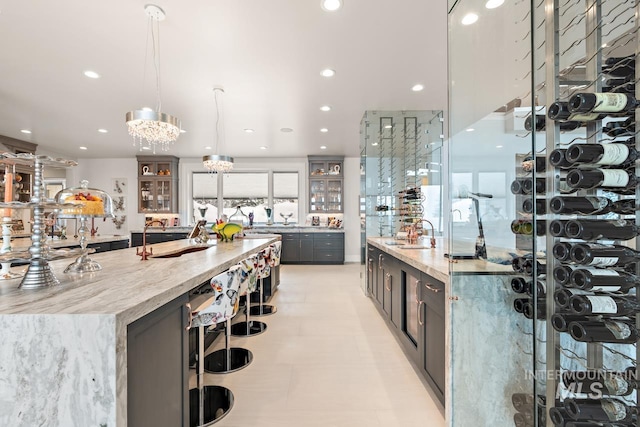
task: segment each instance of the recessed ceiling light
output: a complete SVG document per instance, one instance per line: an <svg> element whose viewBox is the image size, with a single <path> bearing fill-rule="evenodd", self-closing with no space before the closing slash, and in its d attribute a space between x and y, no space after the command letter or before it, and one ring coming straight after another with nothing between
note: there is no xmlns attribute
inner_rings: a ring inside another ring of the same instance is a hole
<svg viewBox="0 0 640 427"><path fill-rule="evenodd" d="M79 149L82 150L87 150L87 147L83 146L80 146Z"/></svg>
<svg viewBox="0 0 640 427"><path fill-rule="evenodd" d="M293 129L291 128L283 127L285 128L281 128L280 131L284 133L288 133L293 132Z"/></svg>
<svg viewBox="0 0 640 427"><path fill-rule="evenodd" d="M322 128L321 127L320 132L325 133L329 132L328 131L328 129L326 128Z"/></svg>
<svg viewBox="0 0 640 427"><path fill-rule="evenodd" d="M505 0L488 0L485 5L486 8L488 9L492 9L496 8L500 6L504 3Z"/></svg>
<svg viewBox="0 0 640 427"><path fill-rule="evenodd" d="M420 84L415 84L411 89L411 90L416 92L421 91L424 89L424 85Z"/></svg>
<svg viewBox="0 0 640 427"><path fill-rule="evenodd" d="M148 146L144 146L140 149L145 150L149 150L152 149Z"/></svg>
<svg viewBox="0 0 640 427"><path fill-rule="evenodd" d="M84 75L89 78L96 79L100 78L100 76L97 72L89 70L85 71L84 70Z"/></svg>
<svg viewBox="0 0 640 427"><path fill-rule="evenodd" d="M320 107L320 110L326 112L330 111L332 109L331 107L327 105L324 105Z"/></svg>
<svg viewBox="0 0 640 427"><path fill-rule="evenodd" d="M335 11L341 8L342 6L342 0L321 0L321 7L326 11Z"/></svg>
<svg viewBox="0 0 640 427"><path fill-rule="evenodd" d="M247 133L253 133L254 131L254 129L247 128L243 130Z"/></svg>
<svg viewBox="0 0 640 427"><path fill-rule="evenodd" d="M210 150L213 148L210 146L205 146L204 149L206 150Z"/></svg>
<svg viewBox="0 0 640 427"><path fill-rule="evenodd" d="M259 148L262 150L266 150L268 148L265 146L260 146Z"/></svg>
<svg viewBox="0 0 640 427"><path fill-rule="evenodd" d="M468 132L472 132L476 129L472 128L467 128L466 131Z"/></svg>
<svg viewBox="0 0 640 427"><path fill-rule="evenodd" d="M503 145L497 145L496 148L503 148Z"/></svg>
<svg viewBox="0 0 640 427"><path fill-rule="evenodd" d="M384 128L387 129L391 129L392 127L392 125L385 125Z"/></svg>
<svg viewBox="0 0 640 427"><path fill-rule="evenodd" d="M321 71L321 75L324 77L332 77L336 74L335 70L331 69L325 69Z"/></svg>
<svg viewBox="0 0 640 427"><path fill-rule="evenodd" d="M372 146L378 146L378 142L372 142Z"/></svg>
<svg viewBox="0 0 640 427"><path fill-rule="evenodd" d="M33 133L31 131L26 129L21 129L23 130L19 131L25 134L29 134Z"/></svg>
<svg viewBox="0 0 640 427"><path fill-rule="evenodd" d="M180 132L181 133L186 133L186 130L185 129L181 129Z"/></svg>
<svg viewBox="0 0 640 427"><path fill-rule="evenodd" d="M478 15L477 15L473 13L469 13L463 17L461 21L462 24L465 25L470 25L474 23L478 20Z"/></svg>
<svg viewBox="0 0 640 427"><path fill-rule="evenodd" d="M103 128L97 130L99 131L97 132L102 133L108 133L108 130L106 129L101 129Z"/></svg>
<svg viewBox="0 0 640 427"><path fill-rule="evenodd" d="M323 145L324 146L320 146L321 151L322 150L326 150L327 148L327 147Z"/></svg>

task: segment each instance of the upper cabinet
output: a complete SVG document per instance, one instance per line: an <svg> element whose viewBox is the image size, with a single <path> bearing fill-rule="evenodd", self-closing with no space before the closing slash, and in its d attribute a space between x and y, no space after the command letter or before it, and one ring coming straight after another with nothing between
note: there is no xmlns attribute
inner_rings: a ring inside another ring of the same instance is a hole
<svg viewBox="0 0 640 427"><path fill-rule="evenodd" d="M344 157L332 156L308 156L309 164L309 194L308 196L310 213L343 213L343 169Z"/></svg>
<svg viewBox="0 0 640 427"><path fill-rule="evenodd" d="M137 156L138 164L138 208L140 213L178 213L178 168L179 158L172 156Z"/></svg>

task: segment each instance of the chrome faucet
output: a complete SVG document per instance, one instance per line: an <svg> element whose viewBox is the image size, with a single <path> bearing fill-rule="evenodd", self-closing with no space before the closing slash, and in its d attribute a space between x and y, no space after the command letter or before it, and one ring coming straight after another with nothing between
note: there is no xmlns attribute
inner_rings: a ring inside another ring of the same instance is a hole
<svg viewBox="0 0 640 427"><path fill-rule="evenodd" d="M140 252L138 247L136 250L136 255L141 256L141 261L148 260L148 255L153 255L151 246L147 252L146 248L146 236L148 227L152 226L156 223L160 223L162 227L162 231L166 231L166 223L158 220L154 220L146 223L143 229L143 240L142 251Z"/></svg>

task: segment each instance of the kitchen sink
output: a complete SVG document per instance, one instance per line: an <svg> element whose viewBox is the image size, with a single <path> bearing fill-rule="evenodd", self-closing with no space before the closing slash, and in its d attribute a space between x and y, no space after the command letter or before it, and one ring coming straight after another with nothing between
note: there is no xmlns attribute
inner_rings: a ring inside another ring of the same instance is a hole
<svg viewBox="0 0 640 427"><path fill-rule="evenodd" d="M155 255L150 255L149 258L170 258L179 257L185 254L193 252L197 252L208 249L213 246L208 245L206 246L192 246L181 248L176 250Z"/></svg>

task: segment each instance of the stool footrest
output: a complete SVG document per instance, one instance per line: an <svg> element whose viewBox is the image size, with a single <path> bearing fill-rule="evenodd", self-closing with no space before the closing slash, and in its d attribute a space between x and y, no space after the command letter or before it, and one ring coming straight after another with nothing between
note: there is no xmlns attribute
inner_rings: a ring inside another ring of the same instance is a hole
<svg viewBox="0 0 640 427"><path fill-rule="evenodd" d="M229 358L228 356L226 348L220 349L204 357L204 369L205 373L220 373L220 374L233 372L244 368L250 364L253 359L253 355L250 350L243 348L232 347L229 352Z"/></svg>
<svg viewBox="0 0 640 427"><path fill-rule="evenodd" d="M269 305L265 304L261 305L259 305L251 306L249 310L250 310L250 315L253 316L263 316L270 315L276 313L277 309L276 306Z"/></svg>
<svg viewBox="0 0 640 427"><path fill-rule="evenodd" d="M220 420L230 411L234 403L234 397L232 392L228 388L219 386L205 386L200 390L196 388L189 390L189 427L199 427L208 426ZM199 410L201 400L203 405L204 415L202 424L200 424Z"/></svg>
<svg viewBox="0 0 640 427"><path fill-rule="evenodd" d="M260 334L266 331L267 325L263 322L252 320L250 320L248 326L246 321L236 323L231 326L231 336L252 336Z"/></svg>

